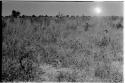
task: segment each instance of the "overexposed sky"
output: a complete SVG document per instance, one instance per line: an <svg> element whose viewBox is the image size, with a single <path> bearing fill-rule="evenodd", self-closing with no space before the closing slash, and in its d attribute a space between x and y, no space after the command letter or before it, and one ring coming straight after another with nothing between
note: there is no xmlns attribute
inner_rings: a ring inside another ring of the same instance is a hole
<svg viewBox="0 0 125 83"><path fill-rule="evenodd" d="M101 13L99 15L106 16L113 16L111 15L119 16L123 16L123 2L114 1L113 3L113 1L107 2L93 2L95 1L91 2L46 2L38 1L40 2L35 2L27 1L29 2L23 1L7 1L2 4L2 16L5 16L10 15L13 9L20 11L23 16L23 14L26 15L33 15L33 14L38 16L39 15L45 15L45 14L53 16L57 15L58 12L60 12L65 15L84 15L82 14L90 16L98 15L97 13L98 12L93 9L97 8L101 9Z"/></svg>

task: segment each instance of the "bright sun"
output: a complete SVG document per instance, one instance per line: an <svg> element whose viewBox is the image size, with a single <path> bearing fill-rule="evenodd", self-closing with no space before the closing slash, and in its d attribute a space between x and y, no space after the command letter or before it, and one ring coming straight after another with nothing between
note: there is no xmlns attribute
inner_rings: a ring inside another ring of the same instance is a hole
<svg viewBox="0 0 125 83"><path fill-rule="evenodd" d="M95 14L100 14L102 11L103 10L99 7L97 7L93 10L97 13Z"/></svg>

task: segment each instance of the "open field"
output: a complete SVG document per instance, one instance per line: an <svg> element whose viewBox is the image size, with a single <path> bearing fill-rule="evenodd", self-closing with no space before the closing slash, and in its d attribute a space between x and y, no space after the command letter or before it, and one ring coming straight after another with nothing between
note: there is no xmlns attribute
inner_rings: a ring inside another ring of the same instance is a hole
<svg viewBox="0 0 125 83"><path fill-rule="evenodd" d="M49 16L41 16L37 17L33 16L21 16L16 18L10 16L6 17L2 17L2 82L9 81L30 81L39 82L43 81L50 82L96 82L94 83L101 82L115 82L113 83L123 82L123 17L113 16L98 17L82 16L78 17L72 16L53 17Z"/></svg>

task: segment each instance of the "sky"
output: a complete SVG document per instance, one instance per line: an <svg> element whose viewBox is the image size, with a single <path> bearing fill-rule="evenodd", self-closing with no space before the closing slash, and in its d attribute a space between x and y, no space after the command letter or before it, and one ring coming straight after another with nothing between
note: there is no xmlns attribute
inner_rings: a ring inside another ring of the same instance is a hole
<svg viewBox="0 0 125 83"><path fill-rule="evenodd" d="M21 15L29 15L29 16L33 15L33 14L37 16L42 15L46 15L46 14L50 16L54 16L58 14L59 12L63 14L64 15L77 15L82 16L80 15L95 16L97 15L102 16L123 16L123 2L118 1L116 2L117 1L112 2L114 1L106 2L93 2L95 1L91 2L46 2L38 1L40 2L26 1L28 2L24 1L7 1L2 3L2 16L6 16L11 15L11 13L13 9L21 12Z"/></svg>

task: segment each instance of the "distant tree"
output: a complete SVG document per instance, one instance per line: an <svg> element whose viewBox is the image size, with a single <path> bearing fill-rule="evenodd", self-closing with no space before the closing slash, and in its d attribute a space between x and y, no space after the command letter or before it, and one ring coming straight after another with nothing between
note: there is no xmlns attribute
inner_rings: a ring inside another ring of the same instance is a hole
<svg viewBox="0 0 125 83"><path fill-rule="evenodd" d="M34 15L32 15L32 17L37 17Z"/></svg>
<svg viewBox="0 0 125 83"><path fill-rule="evenodd" d="M57 18L60 18L58 17L60 16L56 15Z"/></svg>
<svg viewBox="0 0 125 83"><path fill-rule="evenodd" d="M48 17L48 15L45 15L45 17Z"/></svg>
<svg viewBox="0 0 125 83"><path fill-rule="evenodd" d="M65 17L69 17L69 15L68 15Z"/></svg>
<svg viewBox="0 0 125 83"><path fill-rule="evenodd" d="M52 16L48 16L51 17L52 19Z"/></svg>
<svg viewBox="0 0 125 83"><path fill-rule="evenodd" d="M60 11L56 16L58 18L60 18L64 16Z"/></svg>
<svg viewBox="0 0 125 83"><path fill-rule="evenodd" d="M42 17L44 15L40 15L37 17Z"/></svg>
<svg viewBox="0 0 125 83"><path fill-rule="evenodd" d="M20 16L20 12L15 10L14 11L13 9L12 14L11 16L16 18Z"/></svg>
<svg viewBox="0 0 125 83"><path fill-rule="evenodd" d="M26 15L22 15L22 18L26 17L24 16Z"/></svg>
<svg viewBox="0 0 125 83"><path fill-rule="evenodd" d="M71 19L75 19L75 15L74 17L72 14Z"/></svg>

